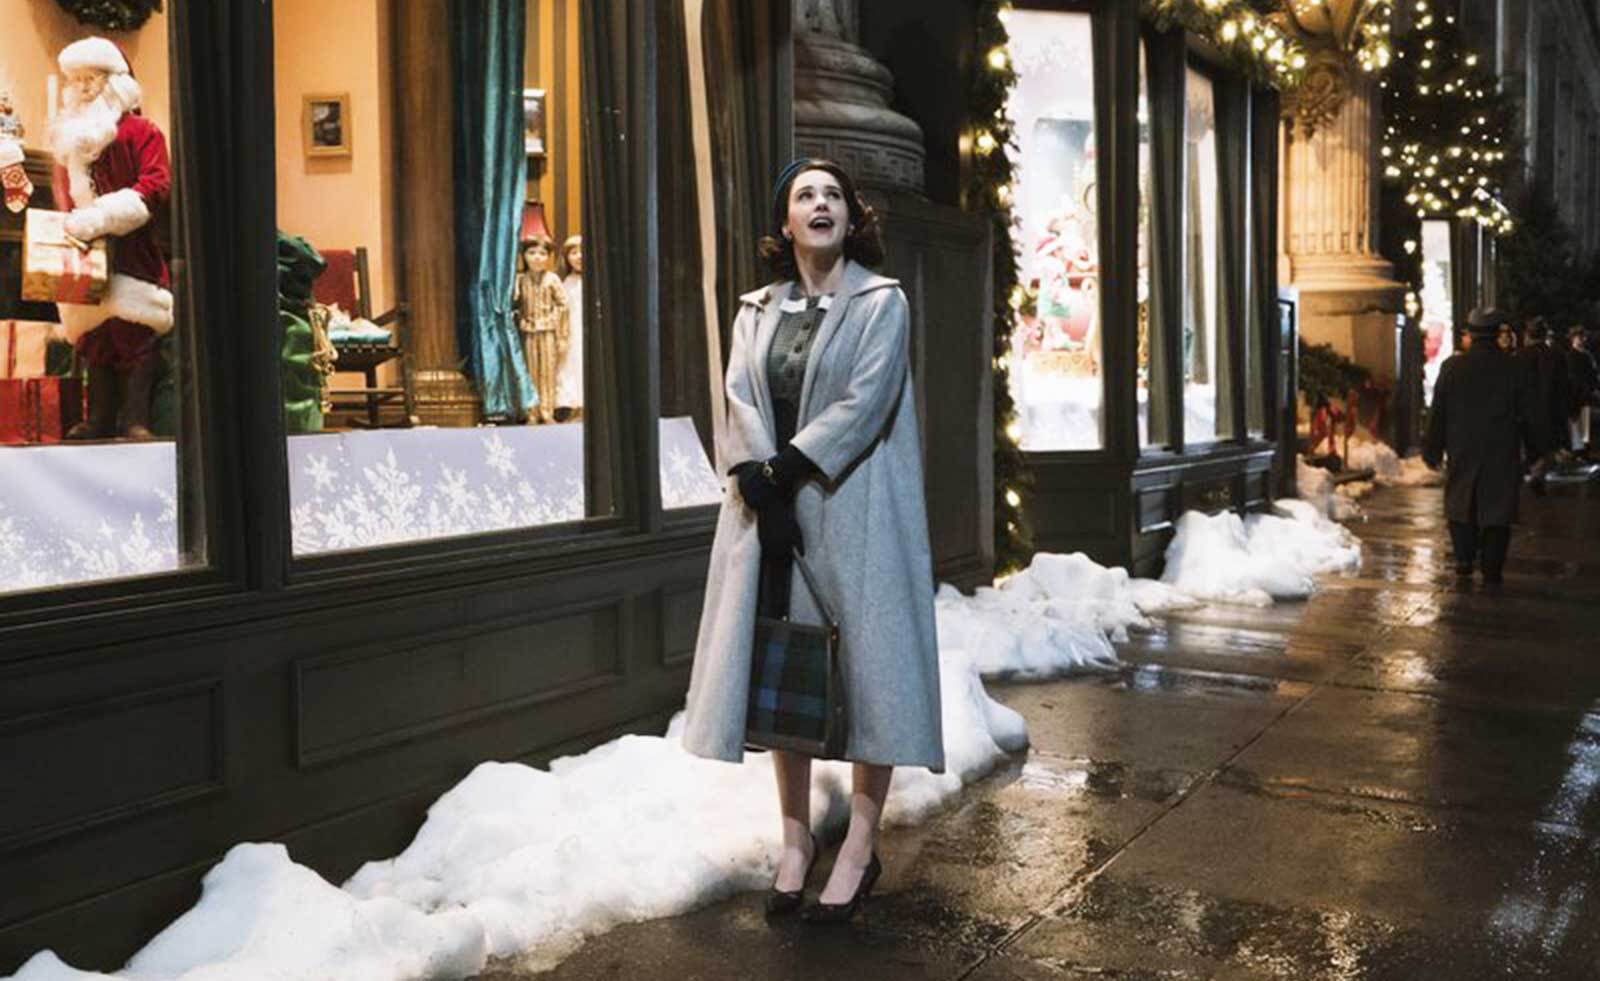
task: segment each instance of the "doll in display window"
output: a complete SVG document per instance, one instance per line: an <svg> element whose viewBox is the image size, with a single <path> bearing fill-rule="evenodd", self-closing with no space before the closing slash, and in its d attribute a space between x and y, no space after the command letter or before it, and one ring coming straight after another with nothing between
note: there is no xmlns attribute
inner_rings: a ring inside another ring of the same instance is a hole
<svg viewBox="0 0 1600 981"><path fill-rule="evenodd" d="M523 340L525 355L538 400L529 421L554 422L562 360L567 352L571 334L567 293L561 280L551 268L554 251L554 242L542 235L523 239L519 245L517 269L512 298L518 328Z"/></svg>
<svg viewBox="0 0 1600 981"><path fill-rule="evenodd" d="M572 235L561 246L560 265L567 302L569 325L569 339L557 381L556 401L558 418L565 420L581 418L583 408L584 380L583 357L583 284L584 262L582 236Z"/></svg>

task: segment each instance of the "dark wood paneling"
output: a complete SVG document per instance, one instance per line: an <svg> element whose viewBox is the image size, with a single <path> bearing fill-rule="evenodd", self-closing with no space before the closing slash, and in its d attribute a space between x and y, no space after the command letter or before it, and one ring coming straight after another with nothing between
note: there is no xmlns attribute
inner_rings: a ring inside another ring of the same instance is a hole
<svg viewBox="0 0 1600 981"><path fill-rule="evenodd" d="M993 377L982 368L990 358L990 250L986 223L955 208L930 203L910 195L895 194L873 198L884 219L885 273L899 279L908 298L912 321L912 367L917 397L916 409L923 439L925 482L935 575L968 590L991 577L992 521L987 517L994 486L988 415L974 409L989 404Z"/></svg>
<svg viewBox="0 0 1600 981"><path fill-rule="evenodd" d="M221 682L208 679L83 703L10 719L0 726L0 802L0 853L41 843L110 822L126 820L223 790Z"/></svg>
<svg viewBox="0 0 1600 981"><path fill-rule="evenodd" d="M622 681L625 675L624 650L634 641L632 601L626 598L539 613L486 626L471 626L435 635L407 639L398 651L393 641L377 643L350 653L302 659L295 664L298 763L302 766L325 764L367 751L406 742L502 713Z"/></svg>
<svg viewBox="0 0 1600 981"><path fill-rule="evenodd" d="M662 624L661 631L661 662L664 666L673 667L689 664L693 658L697 640L699 621L703 605L705 584L702 580L691 585L668 588L661 592L660 599Z"/></svg>

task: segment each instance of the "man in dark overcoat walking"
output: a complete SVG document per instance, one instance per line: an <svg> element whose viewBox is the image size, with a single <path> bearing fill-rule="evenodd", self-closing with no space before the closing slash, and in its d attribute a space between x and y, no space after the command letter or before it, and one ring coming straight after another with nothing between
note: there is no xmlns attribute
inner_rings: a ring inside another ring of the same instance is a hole
<svg viewBox="0 0 1600 981"><path fill-rule="evenodd" d="M1536 405L1541 409L1535 424L1544 428L1542 444L1549 453L1564 444L1572 402L1567 367L1563 355L1548 343L1548 327L1543 317L1534 317L1527 324L1517 357L1527 375Z"/></svg>
<svg viewBox="0 0 1600 981"><path fill-rule="evenodd" d="M1600 398L1600 370L1588 348L1585 328L1581 323L1570 326L1567 334L1568 348L1564 353L1567 365L1573 405L1569 426L1570 430L1569 450L1581 454L1587 450L1591 437L1591 413Z"/></svg>
<svg viewBox="0 0 1600 981"><path fill-rule="evenodd" d="M1498 329L1509 320L1503 311L1489 308L1474 311L1468 324L1475 341L1467 352L1451 356L1440 369L1424 445L1424 461L1436 470L1448 456L1445 498L1458 575L1470 575L1479 556L1485 584L1500 583L1509 546L1510 528L1517 515L1525 447L1532 461L1547 452L1548 408L1538 403L1526 372L1492 341Z"/></svg>

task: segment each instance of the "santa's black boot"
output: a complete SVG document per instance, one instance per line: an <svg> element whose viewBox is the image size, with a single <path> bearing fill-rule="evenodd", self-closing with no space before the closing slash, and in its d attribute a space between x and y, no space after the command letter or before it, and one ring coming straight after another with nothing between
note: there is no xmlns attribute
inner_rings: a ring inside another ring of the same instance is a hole
<svg viewBox="0 0 1600 981"><path fill-rule="evenodd" d="M161 363L160 355L153 349L129 372L125 380L123 401L121 413L126 437L136 440L152 440L155 436L149 427L152 398Z"/></svg>
<svg viewBox="0 0 1600 981"><path fill-rule="evenodd" d="M87 440L108 438L115 435L119 402L119 378L115 369L107 366L90 365L88 372L88 418L75 424L62 437L68 440Z"/></svg>

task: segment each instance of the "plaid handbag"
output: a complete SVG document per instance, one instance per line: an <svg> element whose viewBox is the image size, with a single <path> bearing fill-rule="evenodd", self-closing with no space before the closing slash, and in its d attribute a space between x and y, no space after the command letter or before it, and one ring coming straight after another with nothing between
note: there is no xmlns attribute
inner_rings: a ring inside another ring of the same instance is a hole
<svg viewBox="0 0 1600 981"><path fill-rule="evenodd" d="M814 626L771 617L758 617L755 624L745 742L762 748L797 751L823 759L842 759L848 734L846 702L840 664L840 635L837 620L818 589L813 575L803 557L797 554L793 557L824 618L824 626Z"/></svg>

